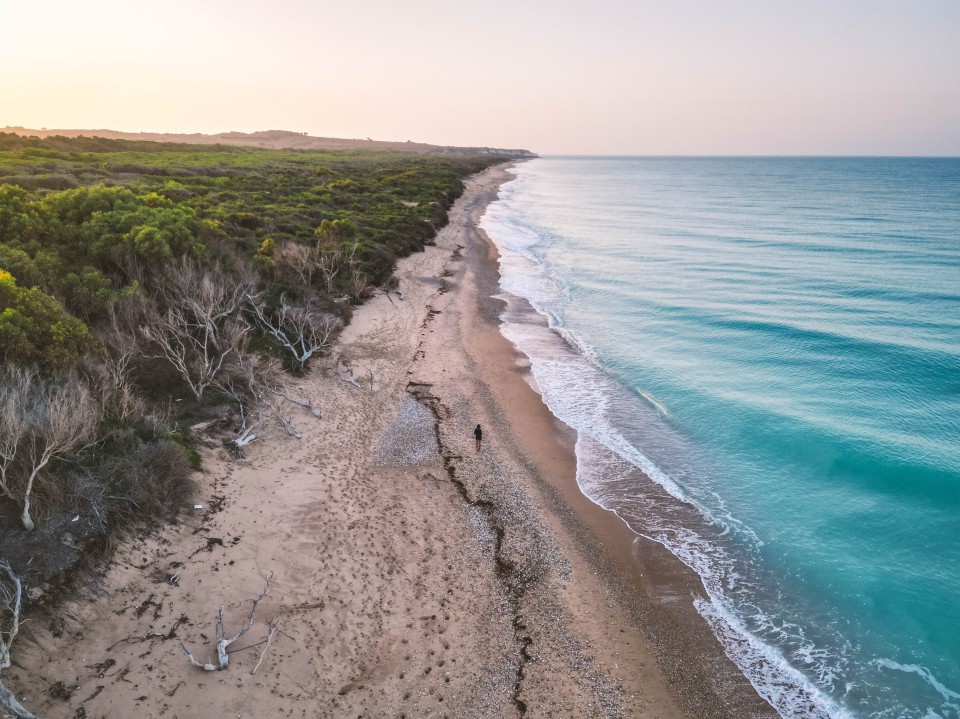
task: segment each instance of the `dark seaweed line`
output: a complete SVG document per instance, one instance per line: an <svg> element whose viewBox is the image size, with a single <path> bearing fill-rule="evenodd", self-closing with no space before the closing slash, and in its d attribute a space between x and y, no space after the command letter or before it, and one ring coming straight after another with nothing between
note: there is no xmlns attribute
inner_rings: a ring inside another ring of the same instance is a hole
<svg viewBox="0 0 960 719"><path fill-rule="evenodd" d="M499 519L495 502L471 497L466 485L457 475L454 461L458 456L451 453L442 441L440 429L442 418L447 410L438 397L429 393L431 385L409 381L406 390L418 402L430 411L434 419L434 434L446 473L464 503L479 510L482 514L494 538L495 575L505 589L513 617L512 626L515 640L519 648L519 657L511 700L517 708L520 718L524 717L527 711L527 705L520 697L525 667L533 658L528 651L533 641L522 618L520 608L526 589L524 581L514 581L517 566L504 556L502 550L505 531Z"/></svg>

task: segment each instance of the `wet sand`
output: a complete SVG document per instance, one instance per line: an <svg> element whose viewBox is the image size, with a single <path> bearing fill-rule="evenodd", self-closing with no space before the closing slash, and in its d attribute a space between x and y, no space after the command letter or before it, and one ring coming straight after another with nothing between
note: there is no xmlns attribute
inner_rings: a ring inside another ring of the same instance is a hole
<svg viewBox="0 0 960 719"><path fill-rule="evenodd" d="M274 428L251 445L246 459L235 461L214 445L205 450L199 509L180 525L124 546L98 584L49 615L35 614L14 650L14 665L3 680L41 717L464 717L776 717L736 670L691 604L702 592L697 577L657 544L637 538L616 517L583 498L576 484L572 431L555 420L528 383L524 360L498 332L496 251L476 224L508 173L496 167L471 179L434 246L398 264L401 293L382 294L358 309L328 362L289 388L322 410L322 420L291 410L299 441ZM214 617L223 604L226 634L238 631L269 576L269 592L259 604L250 631L232 645L229 669L208 673L187 663L181 641L203 662L214 652ZM361 389L338 378L334 366L351 364ZM477 453L472 432L478 422L485 428L483 447Z"/></svg>

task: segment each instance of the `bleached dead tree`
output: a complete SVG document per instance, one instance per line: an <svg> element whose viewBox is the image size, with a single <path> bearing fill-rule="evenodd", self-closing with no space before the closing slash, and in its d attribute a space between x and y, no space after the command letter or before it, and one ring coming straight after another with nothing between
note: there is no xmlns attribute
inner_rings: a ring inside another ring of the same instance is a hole
<svg viewBox="0 0 960 719"><path fill-rule="evenodd" d="M239 457L243 457L243 448L255 440L264 420L272 417L289 435L299 439L300 435L292 423L283 413L278 403L273 400L274 395L282 396L275 388L279 383L281 372L278 362L258 355L242 355L239 361L231 365L215 382L217 389L237 404L240 423L238 435L231 442L234 451Z"/></svg>
<svg viewBox="0 0 960 719"><path fill-rule="evenodd" d="M22 506L21 521L27 531L36 528L31 515L31 496L36 480L53 460L80 451L93 440L102 415L102 408L79 378L72 374L57 380L40 379L30 369L4 368L0 383L3 388L0 392L0 489Z"/></svg>
<svg viewBox="0 0 960 719"><path fill-rule="evenodd" d="M15 492L15 479L18 467L17 462L21 456L29 427L26 420L30 412L31 398L35 393L34 385L38 380L33 370L6 366L0 370L0 490L10 499L19 504L20 500Z"/></svg>
<svg viewBox="0 0 960 719"><path fill-rule="evenodd" d="M242 317L247 296L256 289L256 277L251 267L244 266L233 272L228 272L218 264L202 269L185 260L163 278L155 292L159 306L140 328L141 335L150 342L157 352L156 357L166 359L184 380L199 401L226 365L240 356L247 343L249 327Z"/></svg>
<svg viewBox="0 0 960 719"><path fill-rule="evenodd" d="M316 270L323 283L325 291L329 295L334 294L336 279L346 263L346 257L341 251L335 250L324 252L318 249L316 254L317 258L317 265Z"/></svg>
<svg viewBox="0 0 960 719"><path fill-rule="evenodd" d="M314 276L319 270L322 261L318 248L306 246L295 242L287 242L278 246L274 252L273 256L282 277L300 290L312 287Z"/></svg>
<svg viewBox="0 0 960 719"><path fill-rule="evenodd" d="M22 588L20 580L6 561L0 561L0 671L11 666L11 647L19 632L22 593ZM19 702L13 693L0 682L0 714L18 719L38 719L35 715L26 710Z"/></svg>
<svg viewBox="0 0 960 719"><path fill-rule="evenodd" d="M102 394L105 407L120 418L125 419L136 413L142 412L143 408L132 383L132 372L135 362L144 356L144 341L138 330L147 310L147 304L141 296L109 302L103 320L92 328L92 332L103 348L104 352L86 357L82 363L83 371Z"/></svg>
<svg viewBox="0 0 960 719"><path fill-rule="evenodd" d="M309 305L290 302L285 295L281 296L279 306L271 312L264 305L262 295L251 294L248 298L248 305L259 327L285 349L296 371L305 371L308 362L316 353L321 352L329 346L335 332L342 324L339 318L332 314L323 312L317 308Z"/></svg>
<svg viewBox="0 0 960 719"><path fill-rule="evenodd" d="M221 671L227 669L229 665L229 654L227 650L230 645L244 635L252 628L254 615L259 604L267 594L272 578L272 574L265 579L265 586L261 594L252 601L252 606L241 629L234 635L230 637L224 637L223 621L224 605L221 605L218 611L215 624L215 635L217 642L217 653L218 661L216 665L211 662L203 663L198 662L182 640L180 645L191 664L207 671Z"/></svg>
<svg viewBox="0 0 960 719"><path fill-rule="evenodd" d="M241 355L238 361L214 381L217 389L236 403L240 422L239 432L231 442L233 450L238 457L243 457L243 448L253 442L266 413L266 404L261 386L262 382L260 367L261 359L258 355Z"/></svg>
<svg viewBox="0 0 960 719"><path fill-rule="evenodd" d="M240 427L236 437L230 441L233 452L237 458L244 458L244 448L253 442L257 438L260 426L263 420L265 412L265 406L259 403L252 407L248 407L240 406Z"/></svg>
<svg viewBox="0 0 960 719"><path fill-rule="evenodd" d="M146 306L142 298L129 298L108 303L103 321L94 327L92 332L105 350L103 360L115 390L122 392L129 390L131 381L131 371L134 361L142 355L142 340L137 331Z"/></svg>

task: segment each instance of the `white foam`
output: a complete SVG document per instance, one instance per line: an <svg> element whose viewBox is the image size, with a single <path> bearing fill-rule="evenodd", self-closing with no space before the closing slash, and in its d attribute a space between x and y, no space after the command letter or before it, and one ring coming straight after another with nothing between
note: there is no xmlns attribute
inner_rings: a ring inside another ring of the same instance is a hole
<svg viewBox="0 0 960 719"><path fill-rule="evenodd" d="M846 719L853 716L814 684L801 672L792 666L782 653L750 632L727 597L727 593L735 590L740 578L735 562L726 551L689 528L672 526L668 520L662 527L653 527L643 535L665 547L700 577L709 601L698 599L693 603L724 647L725 651L762 697L785 718ZM578 470L577 478L583 492L601 506L616 512L614 502L610 500L604 478L624 472L626 461L615 455L604 455L590 439L580 436L577 442ZM798 650L811 661L821 667L829 666L828 658L810 642ZM781 623L781 630L799 629L792 625ZM819 676L820 680L829 684L832 676Z"/></svg>
<svg viewBox="0 0 960 719"><path fill-rule="evenodd" d="M694 600L694 605L710 626L720 641L727 655L741 670L761 696L773 706L781 716L787 719L852 719L855 715L841 706L810 682L808 678L793 667L777 649L759 640L746 629L734 613L724 608L722 600L711 597L710 603L699 598Z"/></svg>
<svg viewBox="0 0 960 719"><path fill-rule="evenodd" d="M946 705L960 713L960 694L948 688L938 680L927 668L912 664L902 664L890 659L883 658L874 662L879 666L889 669L918 675L921 679L936 690L943 698ZM932 716L941 717L937 713Z"/></svg>

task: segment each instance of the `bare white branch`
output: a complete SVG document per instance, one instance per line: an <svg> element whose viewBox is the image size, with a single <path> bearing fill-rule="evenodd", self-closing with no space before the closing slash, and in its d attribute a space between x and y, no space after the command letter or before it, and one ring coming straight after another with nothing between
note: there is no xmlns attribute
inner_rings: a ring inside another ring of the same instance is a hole
<svg viewBox="0 0 960 719"><path fill-rule="evenodd" d="M347 363L343 372L338 365L335 371L338 378L343 381L351 384L358 389L363 389L354 376L354 369Z"/></svg>
<svg viewBox="0 0 960 719"><path fill-rule="evenodd" d="M222 604L218 611L215 626L215 634L217 642L217 650L218 662L215 666L212 662L202 663L198 662L182 640L180 645L191 664L207 671L221 671L227 669L229 665L229 654L227 650L230 645L248 632L253 627L253 620L258 604L267 595L272 578L272 572L265 580L265 585L261 594L252 601L252 606L241 629L234 635L230 637L224 637L223 622L224 607Z"/></svg>
<svg viewBox="0 0 960 719"><path fill-rule="evenodd" d="M257 663L251 672L251 675L255 675L261 665L266 654L269 649L274 637L278 631L281 620L281 617L277 617L269 623L269 630L264 648L261 652Z"/></svg>
<svg viewBox="0 0 960 719"><path fill-rule="evenodd" d="M234 272L228 272L218 265L202 269L185 260L166 276L156 289L159 309L150 313L146 322L140 328L141 335L150 342L156 352L155 357L167 360L184 380L198 400L202 399L204 392L213 384L224 367L242 354L248 339L249 327L243 319L243 310L247 297L255 291L256 276L251 267L245 266Z"/></svg>
<svg viewBox="0 0 960 719"><path fill-rule="evenodd" d="M102 414L102 408L76 374L70 374L59 380L40 379L32 370L4 366L0 372L0 489L22 506L21 521L26 530L34 529L35 523L30 513L33 488L38 477L53 460L81 450L92 442Z"/></svg>
<svg viewBox="0 0 960 719"><path fill-rule="evenodd" d="M11 667L11 647L19 632L22 594L22 588L20 580L6 561L0 561L0 613L2 620L0 627L0 670ZM37 719L35 715L25 709L10 690L0 684L0 714L18 719Z"/></svg>
<svg viewBox="0 0 960 719"><path fill-rule="evenodd" d="M323 312L313 306L289 302L285 295L281 297L279 306L272 312L265 307L261 296L251 294L248 298L248 304L260 328L269 335L286 350L295 369L301 371L305 370L308 362L316 353L321 352L329 346L336 331L343 324L335 315Z"/></svg>

